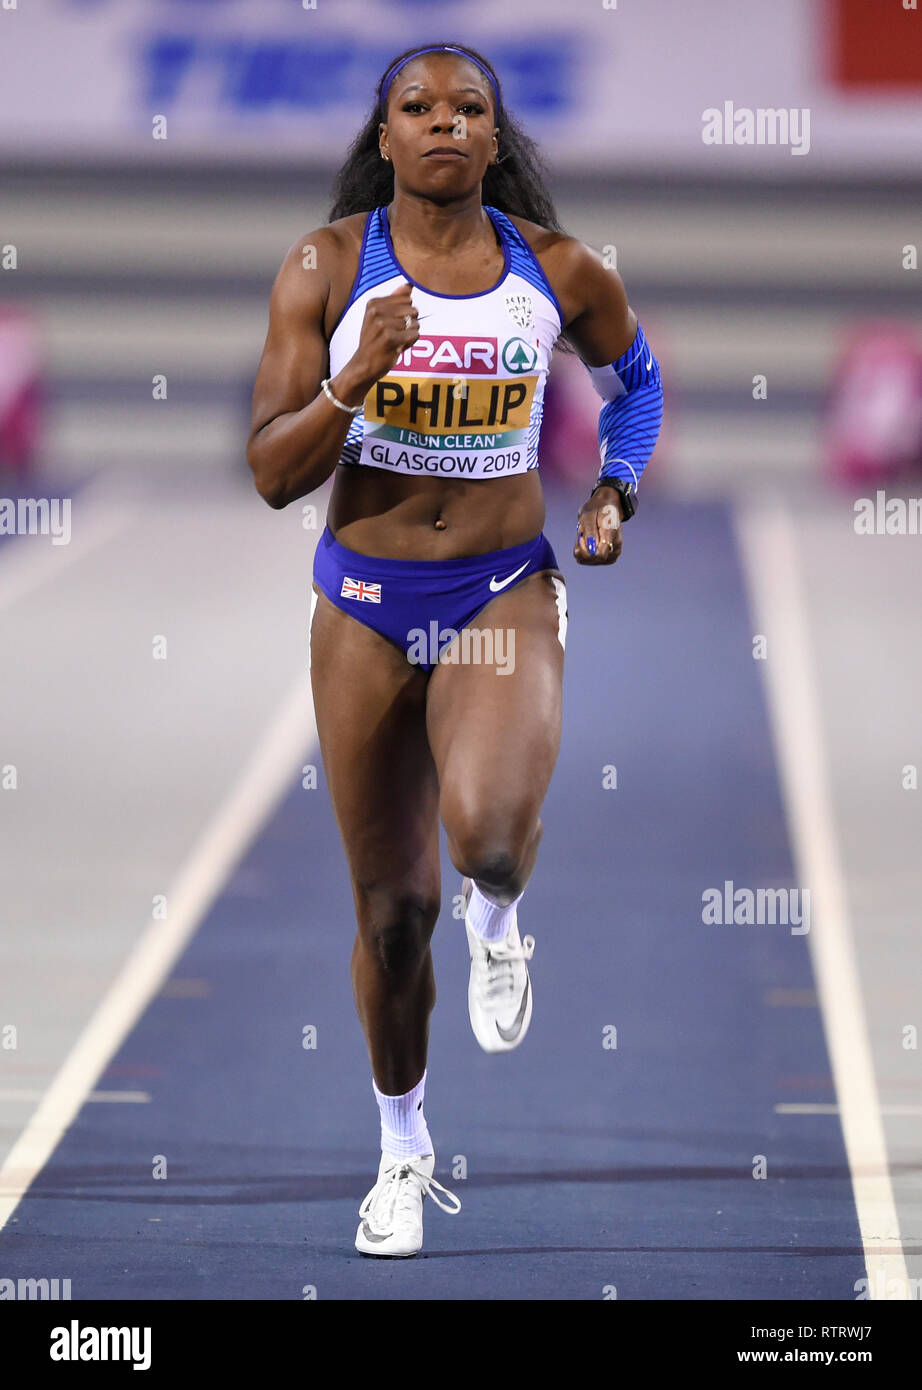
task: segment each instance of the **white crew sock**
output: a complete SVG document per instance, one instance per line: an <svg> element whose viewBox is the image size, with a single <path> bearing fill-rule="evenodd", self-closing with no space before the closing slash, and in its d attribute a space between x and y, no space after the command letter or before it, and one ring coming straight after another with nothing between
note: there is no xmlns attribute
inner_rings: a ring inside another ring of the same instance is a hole
<svg viewBox="0 0 922 1390"><path fill-rule="evenodd" d="M501 906L489 898L474 881L467 909L467 920L474 932L484 940L495 942L504 939L513 924L517 904L521 901L523 893L507 906Z"/></svg>
<svg viewBox="0 0 922 1390"><path fill-rule="evenodd" d="M414 1088L404 1095L390 1096L381 1093L372 1077L374 1093L378 1103L381 1120L381 1151L400 1158L405 1158L433 1153L433 1147L423 1111L424 1092L427 1072L423 1071L423 1076Z"/></svg>

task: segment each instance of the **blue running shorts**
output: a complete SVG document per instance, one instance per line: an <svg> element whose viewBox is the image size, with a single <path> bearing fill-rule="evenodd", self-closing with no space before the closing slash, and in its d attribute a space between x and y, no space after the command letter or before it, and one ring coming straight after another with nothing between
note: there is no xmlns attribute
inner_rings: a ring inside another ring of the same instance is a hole
<svg viewBox="0 0 922 1390"><path fill-rule="evenodd" d="M543 533L523 544L477 555L437 561L413 561L367 556L341 546L326 527L316 549L313 572L314 584L337 607L367 625L400 648L414 664L429 673L442 650L498 594L508 590L535 572L559 569L553 549ZM428 650L429 660L419 659L420 633L431 634ZM558 607L563 583L559 580Z"/></svg>

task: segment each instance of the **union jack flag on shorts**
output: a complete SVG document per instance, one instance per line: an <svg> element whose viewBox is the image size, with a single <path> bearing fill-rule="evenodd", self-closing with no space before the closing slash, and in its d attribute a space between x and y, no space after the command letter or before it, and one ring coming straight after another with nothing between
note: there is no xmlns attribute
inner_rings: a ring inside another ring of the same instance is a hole
<svg viewBox="0 0 922 1390"><path fill-rule="evenodd" d="M381 584L355 580L344 576L341 589L341 596L363 601L381 604Z"/></svg>

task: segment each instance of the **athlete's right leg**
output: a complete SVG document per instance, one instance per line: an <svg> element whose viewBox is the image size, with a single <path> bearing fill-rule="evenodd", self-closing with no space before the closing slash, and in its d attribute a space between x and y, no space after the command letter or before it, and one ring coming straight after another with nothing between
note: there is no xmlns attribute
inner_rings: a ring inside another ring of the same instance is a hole
<svg viewBox="0 0 922 1390"><path fill-rule="evenodd" d="M418 1084L426 1068L429 1020L436 996L429 943L440 909L438 780L426 733L426 676L390 642L318 594L311 630L311 676L318 732L326 777L350 870L358 927L350 966L357 1011L366 1036L375 1083L386 1096L403 1096Z"/></svg>
<svg viewBox="0 0 922 1390"><path fill-rule="evenodd" d="M314 612L311 641L311 674L318 731L328 785L349 862L358 926L352 957L352 978L357 1010L366 1035L381 1118L381 1155L377 1178L361 1205L355 1247L366 1256L414 1256L422 1246L424 1195L451 1213L461 1204L434 1179L435 1159L423 1109L429 1019L436 993L429 944L440 902L438 780L428 744L425 715L426 677L394 645L319 595Z"/></svg>

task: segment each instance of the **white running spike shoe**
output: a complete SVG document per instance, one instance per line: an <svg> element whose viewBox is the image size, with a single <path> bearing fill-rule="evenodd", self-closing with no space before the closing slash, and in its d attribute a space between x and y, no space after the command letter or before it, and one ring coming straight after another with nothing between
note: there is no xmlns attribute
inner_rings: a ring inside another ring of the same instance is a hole
<svg viewBox="0 0 922 1390"><path fill-rule="evenodd" d="M432 1177L435 1162L433 1154L402 1158L382 1152L376 1184L363 1200L359 1212L361 1219L354 1246L361 1254L379 1257L408 1257L417 1254L422 1246L423 1231L422 1208L427 1194L441 1208L450 1214L457 1214L461 1206L460 1200ZM450 1201L441 1200L437 1192L443 1193Z"/></svg>
<svg viewBox="0 0 922 1390"><path fill-rule="evenodd" d="M471 879L465 878L461 887L465 903L465 922L471 961L468 1001L472 1029L479 1044L487 1052L511 1051L521 1043L529 1027L533 1009L533 994L526 962L532 958L536 941L529 934L520 940L515 916L506 938L495 942L486 941L476 933L467 921L467 909L473 885Z"/></svg>

